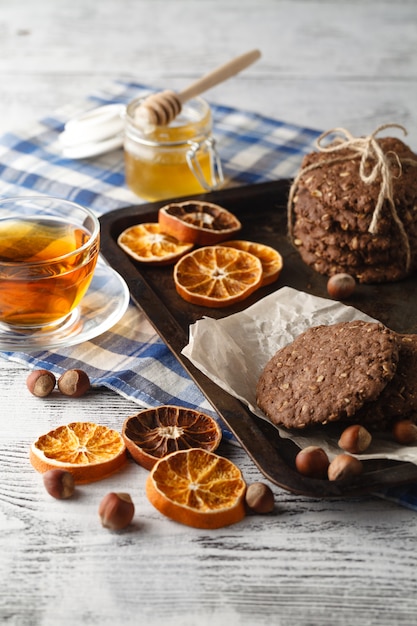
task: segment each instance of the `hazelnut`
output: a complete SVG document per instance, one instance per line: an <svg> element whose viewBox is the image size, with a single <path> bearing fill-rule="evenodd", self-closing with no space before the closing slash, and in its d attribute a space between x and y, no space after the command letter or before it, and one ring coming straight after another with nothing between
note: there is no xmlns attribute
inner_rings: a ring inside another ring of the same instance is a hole
<svg viewBox="0 0 417 626"><path fill-rule="evenodd" d="M392 433L394 438L398 443L406 445L417 443L417 425L410 420L406 419L407 420L400 420L395 423L393 427Z"/></svg>
<svg viewBox="0 0 417 626"><path fill-rule="evenodd" d="M255 513L264 514L272 512L274 508L274 495L271 489L267 484L260 482L256 482L249 485L246 492L246 503L248 508Z"/></svg>
<svg viewBox="0 0 417 626"><path fill-rule="evenodd" d="M298 471L304 475L313 478L327 478L327 471L329 464L329 460L325 451L321 448L317 446L309 446L299 451L295 459L295 464Z"/></svg>
<svg viewBox="0 0 417 626"><path fill-rule="evenodd" d="M363 465L360 460L348 454L339 454L333 459L328 468L328 477L330 481L352 478L362 473L363 471Z"/></svg>
<svg viewBox="0 0 417 626"><path fill-rule="evenodd" d="M41 397L45 397L51 394L54 388L56 383L56 379L53 373L49 371L44 369L38 370L33 370L27 378L26 383L28 389L34 396Z"/></svg>
<svg viewBox="0 0 417 626"><path fill-rule="evenodd" d="M73 397L79 397L87 393L91 386L87 373L79 369L70 369L63 373L58 380L58 389L63 395Z"/></svg>
<svg viewBox="0 0 417 626"><path fill-rule="evenodd" d="M73 495L75 488L75 483L73 475L68 471L60 469L53 469L46 471L43 475L43 481L47 492L53 497L57 499L65 499L69 498Z"/></svg>
<svg viewBox="0 0 417 626"><path fill-rule="evenodd" d="M103 527L113 530L120 530L128 526L132 520L134 515L134 505L129 494L125 493L117 493L111 492L106 495L100 503L98 511Z"/></svg>
<svg viewBox="0 0 417 626"><path fill-rule="evenodd" d="M339 273L330 277L327 283L327 290L330 297L334 298L339 300L347 298L354 292L356 284L354 277L348 274L344 273Z"/></svg>
<svg viewBox="0 0 417 626"><path fill-rule="evenodd" d="M355 424L346 428L341 435L338 443L339 447L349 453L356 454L363 452L368 448L372 440L372 436L366 428L359 424Z"/></svg>

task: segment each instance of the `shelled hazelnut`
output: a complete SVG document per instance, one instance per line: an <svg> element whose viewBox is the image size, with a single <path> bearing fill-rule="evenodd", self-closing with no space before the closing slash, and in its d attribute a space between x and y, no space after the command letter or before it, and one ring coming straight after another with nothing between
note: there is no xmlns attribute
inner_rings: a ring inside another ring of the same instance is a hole
<svg viewBox="0 0 417 626"><path fill-rule="evenodd" d="M260 482L256 482L249 485L247 488L245 499L248 508L255 513L264 514L272 512L275 506L274 495L271 489L267 484Z"/></svg>
<svg viewBox="0 0 417 626"><path fill-rule="evenodd" d="M58 389L63 395L77 398L87 393L91 386L87 373L80 369L70 369L63 373L58 380Z"/></svg>
<svg viewBox="0 0 417 626"><path fill-rule="evenodd" d="M53 497L57 499L66 499L71 497L75 490L75 483L73 475L68 471L60 469L51 469L43 474L43 480L46 491Z"/></svg>
<svg viewBox="0 0 417 626"><path fill-rule="evenodd" d="M103 527L113 530L120 530L128 526L131 522L133 518L135 510L132 500L129 494L125 493L118 493L110 492L101 501L98 511Z"/></svg>
<svg viewBox="0 0 417 626"><path fill-rule="evenodd" d="M332 481L345 479L354 477L361 474L363 471L363 465L361 461L355 457L348 454L338 454L331 462L328 468L328 478Z"/></svg>
<svg viewBox="0 0 417 626"><path fill-rule="evenodd" d="M354 292L356 286L356 282L353 276L346 273L339 273L330 277L327 283L327 289L328 293L331 297L335 299L340 300L347 298Z"/></svg>
<svg viewBox="0 0 417 626"><path fill-rule="evenodd" d="M400 420L395 423L393 427L392 433L395 440L397 442L404 445L409 445L417 443L417 426L413 421L406 419L408 420Z"/></svg>
<svg viewBox="0 0 417 626"><path fill-rule="evenodd" d="M46 397L50 395L55 387L56 383L56 379L54 374L46 369L40 369L38 370L33 370L29 375L26 380L26 384L28 389L33 396L40 397Z"/></svg>
<svg viewBox="0 0 417 626"><path fill-rule="evenodd" d="M345 429L342 433L337 444L345 451L354 454L358 454L363 452L368 448L372 441L372 436L366 428L358 424L353 424Z"/></svg>
<svg viewBox="0 0 417 626"><path fill-rule="evenodd" d="M317 446L309 446L299 451L295 459L295 464L298 472L308 477L321 479L327 477L327 472L329 464L329 460L325 451L321 448Z"/></svg>

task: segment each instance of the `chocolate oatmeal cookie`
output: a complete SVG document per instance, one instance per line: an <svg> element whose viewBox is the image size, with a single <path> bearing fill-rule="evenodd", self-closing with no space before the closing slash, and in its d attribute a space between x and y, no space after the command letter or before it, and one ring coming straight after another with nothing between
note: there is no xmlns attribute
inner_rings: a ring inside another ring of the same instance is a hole
<svg viewBox="0 0 417 626"><path fill-rule="evenodd" d="M393 377L397 367L399 352L397 335L382 324L359 321L312 327L301 334L290 344L280 349L267 363L259 379L257 387L257 402L259 407L274 424L292 428L302 428L308 425L321 424L342 419L351 419L365 403L375 400Z"/></svg>
<svg viewBox="0 0 417 626"><path fill-rule="evenodd" d="M417 335L413 334L398 335L399 359L395 375L382 391L377 400L365 404L358 412L355 418L358 422L368 426L382 428L390 426L392 422L400 418L417 421Z"/></svg>
<svg viewBox="0 0 417 626"><path fill-rule="evenodd" d="M393 205L385 196L372 233L370 229L381 190L385 189L380 170L372 182L364 182L360 174L361 155L347 147L334 153L324 152L313 152L304 158L300 173L293 185L289 202L289 229L291 238L305 263L320 273L330 275L341 272L352 274L359 282L368 283L388 282L401 279L417 270L417 155L399 139L389 137L375 140L389 163L388 175ZM365 163L365 174L369 175L376 162L370 156Z"/></svg>

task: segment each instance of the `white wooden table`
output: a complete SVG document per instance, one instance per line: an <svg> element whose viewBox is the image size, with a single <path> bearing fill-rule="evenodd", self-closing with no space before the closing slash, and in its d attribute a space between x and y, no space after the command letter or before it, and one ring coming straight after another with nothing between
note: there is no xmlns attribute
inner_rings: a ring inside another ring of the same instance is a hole
<svg viewBox="0 0 417 626"><path fill-rule="evenodd" d="M82 418L113 425L138 410L136 405L108 391L96 391L76 401L55 396L44 401L30 396L25 387L27 371L21 366L0 360L1 419L0 440L0 621L18 626L111 625L182 626L229 625L393 626L417 623L417 513L370 496L352 501L321 501L291 495L274 486L276 509L272 515L247 517L241 524L211 532L192 529L166 520L151 507L144 494L146 471L131 463L128 470L105 481L80 488L76 499L59 503L48 496L28 460L28 446L34 438L58 424ZM324 129L342 125L355 133L369 133L382 123L395 122L407 126L409 144L417 150L417 2L273 0L137 0L43 0L0 1L0 133L31 122L71 100L86 95L110 79L127 76L156 87L181 88L202 73L248 49L259 46L264 56L256 66L209 93L211 101L249 109L293 123ZM96 509L102 496L110 490L130 491L136 505L135 523L124 533L111 533L100 526ZM225 444L220 450L240 466L248 482L263 478L241 449Z"/></svg>

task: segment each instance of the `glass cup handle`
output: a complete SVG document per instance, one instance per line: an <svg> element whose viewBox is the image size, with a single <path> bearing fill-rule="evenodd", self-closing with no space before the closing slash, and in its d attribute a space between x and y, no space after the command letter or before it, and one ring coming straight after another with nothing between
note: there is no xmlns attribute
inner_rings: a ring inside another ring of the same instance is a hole
<svg viewBox="0 0 417 626"><path fill-rule="evenodd" d="M194 142L190 142L190 147L186 154L186 160L189 168L202 187L207 191L213 191L224 185L224 179L220 157L217 152L214 138L210 137L201 143ZM204 146L208 152L210 161L210 172L211 182L206 180L198 159L198 152Z"/></svg>

